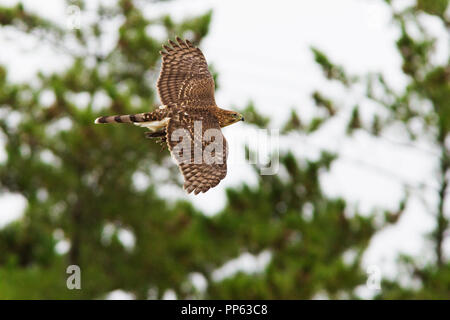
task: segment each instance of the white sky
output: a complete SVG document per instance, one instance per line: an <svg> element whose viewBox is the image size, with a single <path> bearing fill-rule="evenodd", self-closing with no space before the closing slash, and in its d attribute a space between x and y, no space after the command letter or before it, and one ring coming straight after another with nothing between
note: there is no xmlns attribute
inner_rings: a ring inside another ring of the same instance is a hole
<svg viewBox="0 0 450 320"><path fill-rule="evenodd" d="M248 101L253 100L258 110L274 119L271 127L276 128L286 120L293 106L304 120L312 117L314 106L310 97L313 90L319 89L347 108L364 101L360 90L356 89L349 94L340 86L326 82L309 49L312 44L327 53L332 60L345 66L349 73L362 74L372 71L382 71L393 86L399 90L407 83L400 71L401 60L394 46L399 31L390 24L389 10L381 1L341 0L292 1L230 0L226 1L192 0L149 5L144 14L152 17L166 12L178 18L201 13L211 8L214 12L210 32L201 47L207 59L219 73L220 90L216 93L216 101L223 108L244 107ZM281 150L291 149L300 157L315 158L321 148L340 152L342 156L333 166L330 173L324 174L321 181L325 192L331 196L342 196L353 206L368 214L374 208L395 209L403 195L402 180L414 186L424 183L429 187L423 191L415 191L405 213L396 225L388 228L374 238L364 258L365 265L378 265L384 275L391 276L395 269L394 258L399 251L420 256L425 260L431 257L430 248L425 246L424 235L434 227L434 220L424 203L434 210L437 199L434 190L437 184L435 177L436 163L432 147L426 145L426 141L420 141L420 150L373 138L363 133L358 133L352 138L346 137L343 124L347 119L344 112L311 137L283 139ZM0 63L8 65L14 80L29 80L38 69L51 70L62 68L69 62L37 43L10 42L0 52ZM180 189L168 188L164 194L189 198L198 207L210 214L219 211L225 203L224 187L237 186L244 181L254 184L257 180L247 165L231 163L227 177L219 186L199 196L185 196ZM24 2L26 8L30 8L63 24L66 22L62 2L57 0L42 2L29 0ZM0 227L20 215L24 207L24 200L19 196L0 196ZM430 30L441 38L435 60L443 64L448 56L448 35L434 18L424 17ZM251 134L251 128L240 123L224 130L231 149L239 148L242 137ZM394 128L387 137L394 142L407 141L401 131ZM368 117L374 109L365 103L362 118ZM445 242L445 251L450 257L450 241ZM11 4L17 2L10 0L0 4ZM405 0L401 4L412 3Z"/></svg>

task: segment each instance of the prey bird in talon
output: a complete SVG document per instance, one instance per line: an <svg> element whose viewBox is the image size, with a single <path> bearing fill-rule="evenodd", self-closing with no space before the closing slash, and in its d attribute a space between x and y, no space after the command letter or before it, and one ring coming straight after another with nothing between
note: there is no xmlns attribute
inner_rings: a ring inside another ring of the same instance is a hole
<svg viewBox="0 0 450 320"><path fill-rule="evenodd" d="M187 193L196 193L205 192L214 187L227 175L227 142L219 129L245 119L240 113L219 108L216 104L214 96L215 85L204 56L200 49L194 46L188 40L184 41L177 37L176 42L169 40L169 45L163 45L164 50L160 52L162 56L162 65L157 84L158 92L162 105L154 111L139 114L106 116L97 118L94 123L132 123L139 126L147 128L151 131L146 133L146 138L160 138L162 142L166 142L172 156L176 161L184 178L184 188Z"/></svg>

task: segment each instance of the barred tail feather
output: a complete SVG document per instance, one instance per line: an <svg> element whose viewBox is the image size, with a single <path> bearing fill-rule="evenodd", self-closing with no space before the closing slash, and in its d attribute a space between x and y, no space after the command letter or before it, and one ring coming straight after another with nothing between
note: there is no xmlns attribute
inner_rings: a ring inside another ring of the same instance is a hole
<svg viewBox="0 0 450 320"><path fill-rule="evenodd" d="M95 121L96 124L117 123L128 123L145 122L154 120L155 116L150 112L146 112L148 113L144 113L129 115L122 115L104 116L97 118Z"/></svg>

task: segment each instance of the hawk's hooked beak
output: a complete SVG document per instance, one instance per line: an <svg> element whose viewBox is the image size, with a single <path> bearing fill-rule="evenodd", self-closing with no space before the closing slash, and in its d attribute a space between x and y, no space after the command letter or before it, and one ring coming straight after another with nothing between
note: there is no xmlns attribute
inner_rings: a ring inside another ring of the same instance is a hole
<svg viewBox="0 0 450 320"><path fill-rule="evenodd" d="M244 116L241 115L241 121L245 121Z"/></svg>

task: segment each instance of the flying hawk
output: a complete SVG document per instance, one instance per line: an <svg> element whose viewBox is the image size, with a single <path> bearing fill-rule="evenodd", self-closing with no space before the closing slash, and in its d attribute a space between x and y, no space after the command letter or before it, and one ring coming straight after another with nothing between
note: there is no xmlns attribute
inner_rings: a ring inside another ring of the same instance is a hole
<svg viewBox="0 0 450 320"><path fill-rule="evenodd" d="M169 45L163 45L164 50L159 52L162 56L162 67L157 83L158 92L162 105L154 111L139 114L106 116L97 118L94 123L131 123L151 130L145 134L149 138L160 138L167 144L172 156L176 161L184 178L184 188L187 193L196 193L205 192L214 187L227 175L227 143L221 132L220 128L227 126L239 121L244 121L244 117L240 113L219 108L216 104L214 97L215 84L212 76L209 71L206 60L200 49L192 45L188 40L184 41L177 37L176 42L169 40Z"/></svg>

